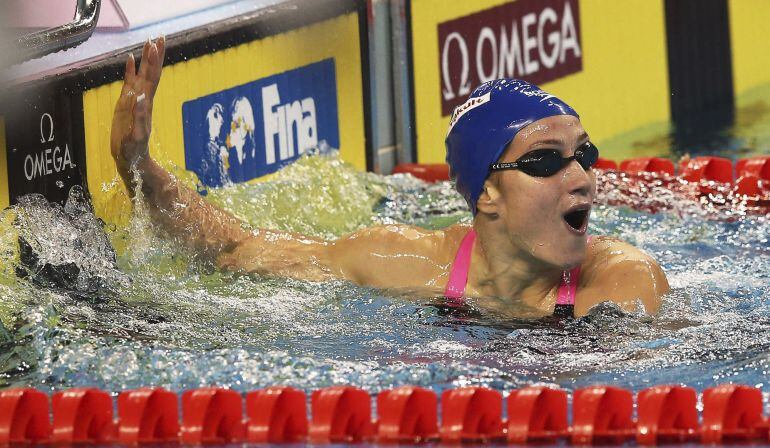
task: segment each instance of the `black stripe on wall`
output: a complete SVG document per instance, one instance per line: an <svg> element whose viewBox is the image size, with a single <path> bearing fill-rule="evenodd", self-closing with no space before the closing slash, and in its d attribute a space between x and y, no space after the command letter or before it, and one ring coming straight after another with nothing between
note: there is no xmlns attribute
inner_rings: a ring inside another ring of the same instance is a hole
<svg viewBox="0 0 770 448"><path fill-rule="evenodd" d="M65 84L56 82L9 94L0 108L0 114L6 117L6 148L0 148L7 151L7 165L9 200L11 205L16 204L20 196L32 193L41 194L50 201L64 204L72 186L81 185L86 190L86 166L82 95Z"/></svg>
<svg viewBox="0 0 770 448"><path fill-rule="evenodd" d="M665 0L665 5L671 114L675 129L675 146L686 149L697 145L701 150L703 144L713 139L714 132L731 125L734 117L734 98L728 9L727 0Z"/></svg>
<svg viewBox="0 0 770 448"><path fill-rule="evenodd" d="M372 133L373 128L372 117L372 101L371 97L372 91L370 80L371 80L371 75L369 31L369 21L368 9L370 0L357 0L358 4L358 18L361 66L364 122L366 170L373 172L376 158Z"/></svg>

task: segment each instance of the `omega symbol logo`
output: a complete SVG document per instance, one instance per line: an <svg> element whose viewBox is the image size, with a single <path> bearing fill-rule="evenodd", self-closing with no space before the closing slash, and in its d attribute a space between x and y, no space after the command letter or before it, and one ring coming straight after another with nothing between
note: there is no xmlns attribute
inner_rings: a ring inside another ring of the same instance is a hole
<svg viewBox="0 0 770 448"><path fill-rule="evenodd" d="M30 181L53 174L62 172L67 169L71 169L76 167L72 159L68 144L66 142L63 148L55 143L54 121L50 113L45 113L41 116L40 125L40 142L43 147L26 155L24 159L23 168L26 179Z"/></svg>
<svg viewBox="0 0 770 448"><path fill-rule="evenodd" d="M48 113L45 113L41 116L40 127L41 138L40 143L53 142L54 140L54 125L52 116ZM47 121L48 123L49 134L47 139L45 136L46 134L45 132L46 128L45 125Z"/></svg>

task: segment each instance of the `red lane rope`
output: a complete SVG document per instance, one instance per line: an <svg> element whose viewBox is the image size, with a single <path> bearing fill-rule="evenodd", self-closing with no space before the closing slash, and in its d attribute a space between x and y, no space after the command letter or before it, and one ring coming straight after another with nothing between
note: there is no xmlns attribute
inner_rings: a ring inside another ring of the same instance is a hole
<svg viewBox="0 0 770 448"><path fill-rule="evenodd" d="M597 180L597 189L609 205L624 205L650 212L675 209L674 199L691 199L702 209L713 212L716 218L728 217L733 212L740 214L770 214L770 156L759 156L732 161L725 158L704 156L682 160L677 168L671 160L656 157L634 158L618 162L600 158L594 167L601 172ZM449 170L447 164L398 164L393 173L407 173L428 182L446 181L450 179Z"/></svg>
<svg viewBox="0 0 770 448"><path fill-rule="evenodd" d="M697 394L692 388L675 385L654 386L634 394L627 389L601 385L576 390L572 397L572 424L568 424L568 396L567 391L538 386L514 390L504 399L499 391L481 387L462 387L444 391L439 399L434 391L414 386L403 386L377 394L377 416L373 419L371 397L365 390L350 386L335 386L313 391L308 418L306 393L290 387L277 386L250 392L243 396L236 391L213 387L185 391L182 395L180 420L177 394L161 388L145 388L121 392L117 398L117 419L113 414L113 403L109 393L93 388L78 388L57 392L50 396L31 388L0 390L0 445L24 443L45 444L95 443L196 445L208 443L353 443L490 442L518 444L553 442L562 438L579 445L636 443L642 445L701 442L706 444L770 442L770 421L763 414L762 394L759 389L743 385L726 384L705 390L702 395L702 423L698 419ZM503 405L507 408L508 419L502 419Z"/></svg>

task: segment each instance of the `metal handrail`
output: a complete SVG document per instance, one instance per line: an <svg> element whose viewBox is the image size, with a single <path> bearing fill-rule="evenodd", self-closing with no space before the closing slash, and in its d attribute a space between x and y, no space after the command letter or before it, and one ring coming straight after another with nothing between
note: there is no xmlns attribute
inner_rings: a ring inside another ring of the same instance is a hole
<svg viewBox="0 0 770 448"><path fill-rule="evenodd" d="M20 62L42 57L48 54L75 47L87 40L92 34L96 27L101 7L101 0L78 0L75 15L72 22L61 26L47 29L28 34L16 40L16 52L15 59Z"/></svg>

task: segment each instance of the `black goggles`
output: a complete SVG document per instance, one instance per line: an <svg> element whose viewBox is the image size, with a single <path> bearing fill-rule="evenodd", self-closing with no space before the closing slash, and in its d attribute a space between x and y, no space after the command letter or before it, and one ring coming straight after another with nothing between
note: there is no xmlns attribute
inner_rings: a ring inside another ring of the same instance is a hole
<svg viewBox="0 0 770 448"><path fill-rule="evenodd" d="M495 163L490 166L490 171L512 170L517 169L531 176L540 177L548 177L557 173L573 160L577 161L584 170L588 170L597 162L599 154L597 147L591 143L587 142L576 149L573 156L569 157L562 157L560 152L555 149L541 149L529 152L514 162L504 163Z"/></svg>

